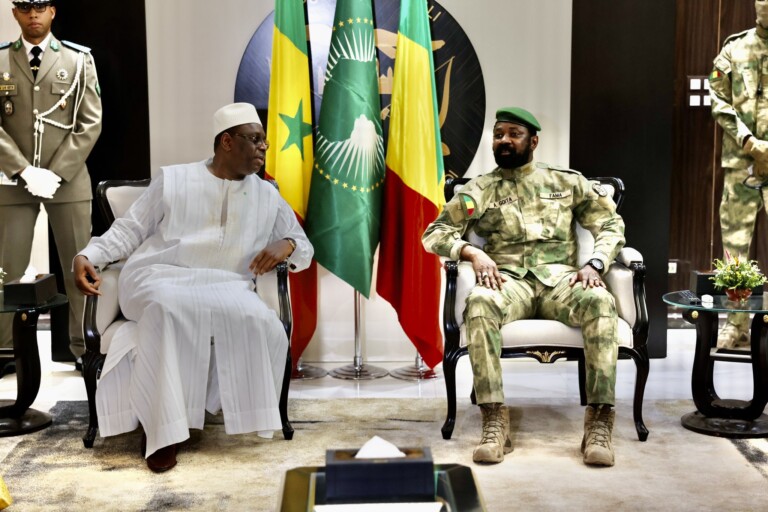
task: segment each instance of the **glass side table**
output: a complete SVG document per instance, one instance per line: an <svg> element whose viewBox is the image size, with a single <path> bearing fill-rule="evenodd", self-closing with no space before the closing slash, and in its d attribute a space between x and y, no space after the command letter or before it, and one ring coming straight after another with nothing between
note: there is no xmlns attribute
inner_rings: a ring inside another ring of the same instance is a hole
<svg viewBox="0 0 768 512"><path fill-rule="evenodd" d="M768 401L768 296L754 296L742 303L731 301L724 295L716 295L711 305L691 304L676 291L663 295L663 302L683 310L683 319L696 326L696 346L691 381L693 398L697 411L684 415L681 419L682 425L689 430L708 435L732 438L749 438L768 437L768 416L762 413ZM719 398L713 383L713 370L715 361L747 363L751 365L754 391L751 401ZM718 313L746 312L753 315L750 330L750 349L717 349Z"/></svg>
<svg viewBox="0 0 768 512"><path fill-rule="evenodd" d="M41 379L41 370L37 339L37 323L39 315L55 307L67 305L67 296L59 293L46 303L35 305L26 305L4 304L3 295L0 291L0 313L14 313L13 326L13 349L0 349L4 353L12 353L16 363L17 397L15 401L0 400L0 437L13 436L34 432L45 428L51 424L51 416L47 413L30 408L39 391Z"/></svg>

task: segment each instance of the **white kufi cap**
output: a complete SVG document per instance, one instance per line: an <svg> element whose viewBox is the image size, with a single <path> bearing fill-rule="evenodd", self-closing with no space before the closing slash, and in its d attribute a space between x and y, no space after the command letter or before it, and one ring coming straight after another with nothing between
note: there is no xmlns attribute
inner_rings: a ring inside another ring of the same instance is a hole
<svg viewBox="0 0 768 512"><path fill-rule="evenodd" d="M232 127L240 125L253 123L262 124L255 107L249 103L234 103L225 106L216 111L213 116L213 127L214 137L224 131Z"/></svg>

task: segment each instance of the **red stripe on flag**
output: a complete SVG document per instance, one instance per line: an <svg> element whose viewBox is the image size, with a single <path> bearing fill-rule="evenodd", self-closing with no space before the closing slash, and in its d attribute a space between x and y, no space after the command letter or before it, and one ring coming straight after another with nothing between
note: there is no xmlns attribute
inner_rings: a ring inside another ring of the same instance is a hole
<svg viewBox="0 0 768 512"><path fill-rule="evenodd" d="M427 365L433 368L442 361L443 353L442 337L439 325L439 313L441 282L439 257L424 250L420 239L427 226L438 216L436 205L405 185L399 175L388 168L386 172L377 282L377 292L394 307L398 315L399 322Z"/></svg>
<svg viewBox="0 0 768 512"><path fill-rule="evenodd" d="M291 338L291 345L292 365L294 370L303 352L311 340L316 328L317 318L317 263L313 260L308 268L298 273L289 273L291 304L293 327Z"/></svg>

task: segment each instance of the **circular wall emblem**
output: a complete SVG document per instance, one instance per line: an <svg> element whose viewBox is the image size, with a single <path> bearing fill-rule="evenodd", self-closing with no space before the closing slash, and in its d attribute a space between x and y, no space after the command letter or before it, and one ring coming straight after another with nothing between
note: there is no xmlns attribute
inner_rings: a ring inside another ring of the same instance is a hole
<svg viewBox="0 0 768 512"><path fill-rule="evenodd" d="M459 24L439 2L428 0L432 34L432 44L436 75L436 84L446 177L463 176L475 156L481 138L486 108L484 81L479 61L471 43ZM271 13L256 30L244 52L237 75L234 100L252 103L257 108L262 119L266 119L269 94L270 70L274 13ZM374 9L383 127L385 138L388 131L388 124L399 18L399 0L374 0ZM323 94L323 82L328 55L336 0L307 0L308 22L314 121L317 125Z"/></svg>

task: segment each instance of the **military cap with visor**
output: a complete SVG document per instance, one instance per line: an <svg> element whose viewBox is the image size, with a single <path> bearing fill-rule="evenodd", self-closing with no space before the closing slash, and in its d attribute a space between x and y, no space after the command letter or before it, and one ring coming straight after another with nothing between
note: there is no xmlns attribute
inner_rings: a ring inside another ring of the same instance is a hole
<svg viewBox="0 0 768 512"><path fill-rule="evenodd" d="M541 127L537 119L531 113L524 109L517 107L505 107L507 108L502 108L496 111L496 122L509 122L523 125L535 131L541 131Z"/></svg>

